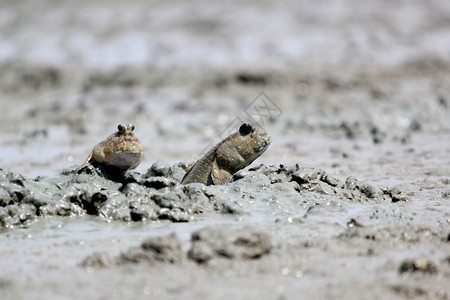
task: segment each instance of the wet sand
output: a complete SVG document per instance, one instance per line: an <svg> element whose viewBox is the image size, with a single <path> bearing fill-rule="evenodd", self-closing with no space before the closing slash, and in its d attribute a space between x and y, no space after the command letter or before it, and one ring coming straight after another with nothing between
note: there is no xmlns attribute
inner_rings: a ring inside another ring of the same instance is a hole
<svg viewBox="0 0 450 300"><path fill-rule="evenodd" d="M31 1L3 4L0 20L0 91L0 143L3 155L0 160L0 293L3 299L86 298L235 299L341 299L449 299L450 268L450 168L450 58L450 6L444 1L422 1L361 3L352 1L305 3L250 2L225 4L190 1L173 6L162 2L73 2ZM186 168L242 121L254 121L273 137L268 150L249 167L237 173L232 181L223 186L179 185ZM94 145L115 131L118 123L133 123L145 150L142 164L123 178L111 180L90 166L77 175L70 171L82 164Z"/></svg>

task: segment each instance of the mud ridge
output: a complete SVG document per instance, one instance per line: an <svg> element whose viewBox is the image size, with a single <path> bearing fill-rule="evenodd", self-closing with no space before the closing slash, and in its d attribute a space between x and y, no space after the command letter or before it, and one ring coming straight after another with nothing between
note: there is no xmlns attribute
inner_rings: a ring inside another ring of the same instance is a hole
<svg viewBox="0 0 450 300"><path fill-rule="evenodd" d="M124 175L112 175L99 168L87 166L77 173L73 168L66 169L59 175L52 177L38 177L33 180L16 173L1 169L0 177L0 192L2 196L0 204L0 226L6 228L27 225L37 217L56 216L74 217L89 214L108 221L119 220L126 222L153 221L187 222L194 219L196 215L209 213L230 214L251 214L251 209L247 206L248 201L266 201L268 194L282 202L284 198L299 202L317 201L319 194L321 201L382 202L394 202L399 201L401 193L398 189L393 190L386 188L382 189L360 181L353 177L349 177L344 181L334 178L321 169L297 165L271 165L238 172L228 184L221 186L205 186L201 184L179 185L188 163L181 163L171 166L157 162L144 174L129 172Z"/></svg>

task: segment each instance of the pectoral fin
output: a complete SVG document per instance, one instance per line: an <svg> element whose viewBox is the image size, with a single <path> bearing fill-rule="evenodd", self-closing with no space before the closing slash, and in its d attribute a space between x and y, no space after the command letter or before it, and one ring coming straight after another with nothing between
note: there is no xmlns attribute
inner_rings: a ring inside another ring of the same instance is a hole
<svg viewBox="0 0 450 300"><path fill-rule="evenodd" d="M94 161L92 153L90 153L85 162L74 170L74 173L79 173L82 169L88 165L92 164Z"/></svg>
<svg viewBox="0 0 450 300"><path fill-rule="evenodd" d="M229 172L225 170L220 168L217 163L216 160L214 160L211 172L211 178L214 184L215 185L219 185L223 184L232 176Z"/></svg>
<svg viewBox="0 0 450 300"><path fill-rule="evenodd" d="M94 162L94 158L92 152L87 158L84 164L84 165L91 164Z"/></svg>

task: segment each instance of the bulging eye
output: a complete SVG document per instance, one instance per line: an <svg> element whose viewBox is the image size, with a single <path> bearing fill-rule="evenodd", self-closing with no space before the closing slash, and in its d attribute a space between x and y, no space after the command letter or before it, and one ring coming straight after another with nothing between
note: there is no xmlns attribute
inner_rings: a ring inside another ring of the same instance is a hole
<svg viewBox="0 0 450 300"><path fill-rule="evenodd" d="M251 124L247 123L243 123L239 129L239 133L243 136L245 136L253 132L254 131L254 127Z"/></svg>
<svg viewBox="0 0 450 300"><path fill-rule="evenodd" d="M132 123L131 127L131 131L134 131L135 127Z"/></svg>
<svg viewBox="0 0 450 300"><path fill-rule="evenodd" d="M120 124L119 123L118 127L117 127L119 132L122 132L124 130L124 126Z"/></svg>

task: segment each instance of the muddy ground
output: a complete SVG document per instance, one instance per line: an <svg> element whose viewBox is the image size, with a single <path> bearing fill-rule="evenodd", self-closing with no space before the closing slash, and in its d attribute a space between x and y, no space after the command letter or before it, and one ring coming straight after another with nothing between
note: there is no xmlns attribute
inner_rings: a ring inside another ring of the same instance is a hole
<svg viewBox="0 0 450 300"><path fill-rule="evenodd" d="M38 1L3 1L0 13L0 229L0 294L2 299L121 299L138 298L183 299L406 299L449 299L450 274L450 5L447 0L427 1L291 1L229 2L188 1L172 4L161 1ZM263 155L224 186L179 185L186 168L242 121L255 122L272 136L272 144ZM90 166L75 174L73 170L83 163L93 146L115 131L118 123L133 123L145 149L141 166L120 178L112 178Z"/></svg>

